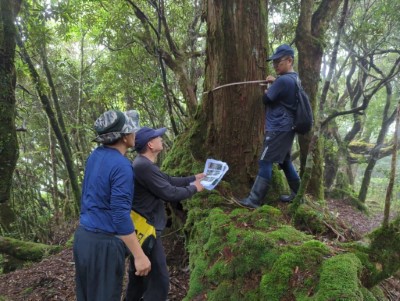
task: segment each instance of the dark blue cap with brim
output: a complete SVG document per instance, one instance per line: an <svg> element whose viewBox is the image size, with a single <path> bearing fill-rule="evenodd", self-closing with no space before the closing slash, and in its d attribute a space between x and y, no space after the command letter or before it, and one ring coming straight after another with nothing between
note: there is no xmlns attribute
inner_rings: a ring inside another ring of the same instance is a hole
<svg viewBox="0 0 400 301"><path fill-rule="evenodd" d="M289 45L285 44L283 44L277 48L272 56L267 59L267 61L275 60L281 58L285 56L289 56L294 57L294 51Z"/></svg>
<svg viewBox="0 0 400 301"><path fill-rule="evenodd" d="M164 135L167 129L167 128L163 127L165 128L154 129L147 127L143 127L138 131L136 132L135 141L135 149L138 151L142 150L146 145L149 141L157 137Z"/></svg>

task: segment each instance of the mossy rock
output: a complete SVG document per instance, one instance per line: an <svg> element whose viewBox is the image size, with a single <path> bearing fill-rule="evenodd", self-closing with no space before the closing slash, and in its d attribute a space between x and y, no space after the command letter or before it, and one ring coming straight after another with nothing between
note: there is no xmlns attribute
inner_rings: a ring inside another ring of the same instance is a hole
<svg viewBox="0 0 400 301"><path fill-rule="evenodd" d="M319 282L318 289L314 299L317 300L342 300L360 301L364 300L360 285L358 276L361 271L362 266L360 260L353 254L350 253L346 254L340 254L326 260L322 266L321 277Z"/></svg>
<svg viewBox="0 0 400 301"><path fill-rule="evenodd" d="M324 215L323 213L312 208L306 204L303 204L298 207L294 213L293 218L295 224L298 228L306 230L311 232L315 234L320 234L325 233L329 230L324 223Z"/></svg>
<svg viewBox="0 0 400 301"><path fill-rule="evenodd" d="M375 296L380 289L369 290L361 284L360 278L364 265L359 256L349 252L337 255L335 250L321 242L289 225L278 209L266 205L254 210L238 208L227 210L221 208L191 207L185 229L188 234L188 245L191 272L189 289L185 300L265 300L271 301L294 300L381 300ZM216 199L218 194L212 193ZM364 254L361 249L359 254Z"/></svg>

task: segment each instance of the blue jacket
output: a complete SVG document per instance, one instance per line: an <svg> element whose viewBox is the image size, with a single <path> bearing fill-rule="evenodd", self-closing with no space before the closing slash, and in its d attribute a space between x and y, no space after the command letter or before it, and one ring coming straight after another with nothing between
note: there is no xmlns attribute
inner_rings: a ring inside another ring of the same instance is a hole
<svg viewBox="0 0 400 301"><path fill-rule="evenodd" d="M80 224L90 231L97 231L120 235L127 235L134 232L134 227L130 216L130 212L132 204L133 193L134 173L130 161L117 150L104 146L100 146L93 151L88 158L86 164L82 192L81 205Z"/></svg>
<svg viewBox="0 0 400 301"><path fill-rule="evenodd" d="M292 72L280 76L275 80L267 91L263 96L263 102L266 106L266 114L265 131L291 131L293 126L294 118L294 113L296 109L296 85L295 80L298 73Z"/></svg>

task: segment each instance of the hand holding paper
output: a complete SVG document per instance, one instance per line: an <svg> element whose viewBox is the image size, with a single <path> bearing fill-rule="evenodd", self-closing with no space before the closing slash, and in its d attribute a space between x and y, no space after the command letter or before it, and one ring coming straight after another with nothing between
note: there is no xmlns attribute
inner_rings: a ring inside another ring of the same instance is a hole
<svg viewBox="0 0 400 301"><path fill-rule="evenodd" d="M221 180L229 168L227 164L224 162L212 159L207 159L206 163L205 164L204 173L206 176L202 179L200 183L204 186L205 189L210 190L214 189Z"/></svg>

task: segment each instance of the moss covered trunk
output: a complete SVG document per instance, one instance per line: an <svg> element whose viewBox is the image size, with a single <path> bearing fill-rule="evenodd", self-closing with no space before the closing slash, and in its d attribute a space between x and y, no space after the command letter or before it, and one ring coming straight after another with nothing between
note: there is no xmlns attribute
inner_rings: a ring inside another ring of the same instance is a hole
<svg viewBox="0 0 400 301"><path fill-rule="evenodd" d="M298 69L302 84L305 90L309 95L314 114L317 130L319 125L317 90L320 79L320 75L321 65L324 47L323 41L327 30L331 21L334 17L342 1L340 0L324 0L320 2L318 8L314 12L315 0L303 0L301 3L301 11L296 31L296 44L299 55ZM323 154L322 143L317 142L313 154L314 166L311 180L308 186L308 191L318 199L323 199L324 195L323 188ZM301 173L304 168L308 151L308 145L310 144L312 133L299 137L301 157Z"/></svg>
<svg viewBox="0 0 400 301"><path fill-rule="evenodd" d="M38 243L30 242L23 241L11 238L3 237L0 236L0 253L6 254L23 261L39 261L47 255L58 252L63 248L60 246L55 246Z"/></svg>
<svg viewBox="0 0 400 301"><path fill-rule="evenodd" d="M15 123L15 92L16 78L14 62L15 54L15 29L14 22L20 7L20 1L2 0L0 6L0 87L0 177L0 203L6 202L10 196L10 190L13 172L18 158L18 148Z"/></svg>

